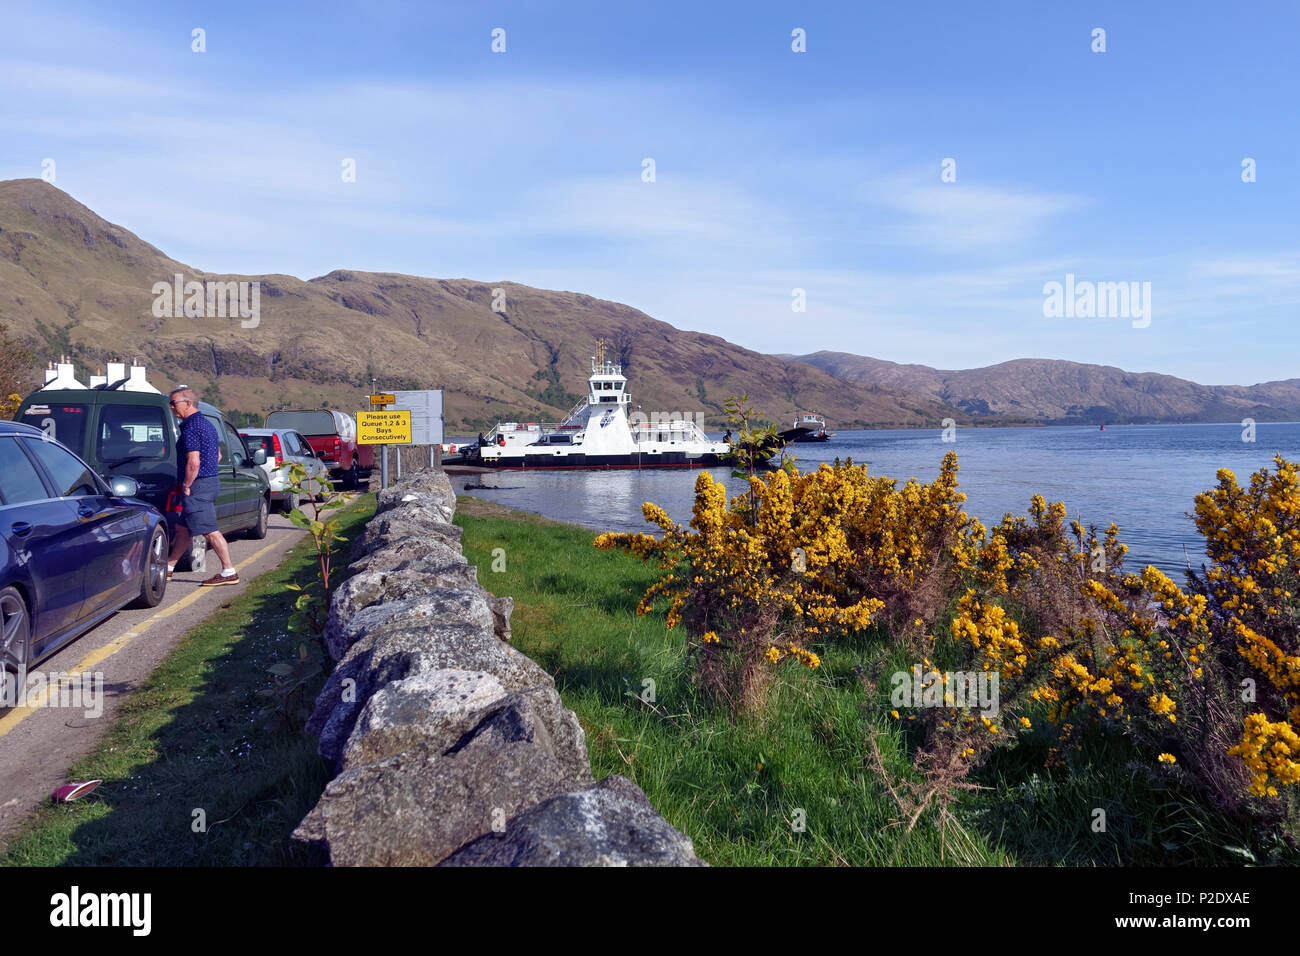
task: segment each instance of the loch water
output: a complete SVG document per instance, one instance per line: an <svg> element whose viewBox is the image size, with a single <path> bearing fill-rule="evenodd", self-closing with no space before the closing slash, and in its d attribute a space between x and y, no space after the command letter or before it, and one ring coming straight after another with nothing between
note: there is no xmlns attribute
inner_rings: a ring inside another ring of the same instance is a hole
<svg viewBox="0 0 1300 956"><path fill-rule="evenodd" d="M1121 527L1120 539L1131 548L1125 565L1133 570L1152 563L1181 581L1189 559L1197 568L1204 559L1203 543L1190 518L1196 494L1215 486L1218 469L1229 468L1244 486L1253 472L1272 465L1275 453L1293 461L1300 457L1300 423L1258 423L1251 443L1241 423L1222 424L1049 427L958 428L954 440L946 443L940 430L837 430L831 442L791 445L802 471L839 457L867 464L870 474L932 481L946 452L958 452L960 489L967 495L966 509L990 525L1007 513L1024 514L1034 493L1067 504L1069 516L1103 528L1112 520ZM601 531L656 531L642 520L641 503L652 500L680 523L690 519L696 470L516 471L451 476L455 491ZM709 469L736 494L744 485L725 468Z"/></svg>

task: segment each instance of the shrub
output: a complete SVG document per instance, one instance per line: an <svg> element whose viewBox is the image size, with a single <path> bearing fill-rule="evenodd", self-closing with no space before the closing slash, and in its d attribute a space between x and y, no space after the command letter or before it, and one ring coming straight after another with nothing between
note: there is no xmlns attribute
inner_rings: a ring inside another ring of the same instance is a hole
<svg viewBox="0 0 1300 956"><path fill-rule="evenodd" d="M639 615L667 600L667 628L686 625L696 680L734 714L761 711L773 664L794 661L815 669L821 658L810 648L879 624L920 671L926 698L893 715L916 730L916 766L943 804L996 748L1014 746L1029 732L1050 736L1049 763L1067 760L1088 727L1131 738L1151 773L1197 791L1225 812L1280 821L1297 819L1300 758L1300 469L1280 457L1242 489L1229 471L1219 472L1219 486L1197 497L1195 520L1212 563L1199 574L1189 570L1185 591L1154 566L1128 574L1118 528L1066 524L1066 506L1034 496L1027 513L987 529L962 511L955 453L947 454L935 482L898 485L849 462L822 465L814 472L748 477L749 490L728 502L723 486L701 472L690 527L680 527L651 502L643 512L664 534L603 534L595 543L657 561L662 575L643 595ZM996 690L995 709L956 699L952 671L981 678Z"/></svg>

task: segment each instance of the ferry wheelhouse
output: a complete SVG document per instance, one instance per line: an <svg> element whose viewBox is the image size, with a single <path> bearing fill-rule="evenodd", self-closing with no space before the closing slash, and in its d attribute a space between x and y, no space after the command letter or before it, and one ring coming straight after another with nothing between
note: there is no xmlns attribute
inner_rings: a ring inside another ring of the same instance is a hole
<svg viewBox="0 0 1300 956"><path fill-rule="evenodd" d="M630 399L621 366L606 359L603 340L592 358L589 392L560 423L504 422L497 424L478 445L468 448L464 462L482 467L508 469L557 468L613 468L710 467L718 465L731 448L728 442L710 439L695 421L676 413L648 418L637 411L629 413Z"/></svg>

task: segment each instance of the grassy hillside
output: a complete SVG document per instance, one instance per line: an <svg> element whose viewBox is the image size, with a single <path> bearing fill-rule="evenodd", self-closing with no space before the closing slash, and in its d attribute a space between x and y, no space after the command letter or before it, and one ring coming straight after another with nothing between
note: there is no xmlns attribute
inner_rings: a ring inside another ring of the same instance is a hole
<svg viewBox="0 0 1300 956"><path fill-rule="evenodd" d="M914 399L868 384L849 386L819 368L749 351L715 336L679 330L628 306L572 292L541 290L502 280L439 279L339 270L308 281L285 275L219 276L179 262L40 180L0 182L0 321L32 341L41 360L70 353L87 374L112 357L145 359L155 383L186 382L226 408L262 412L287 405L359 407L374 374L383 388L445 388L448 426L473 426L517 415L530 420L558 418L584 392L596 338L611 340L631 382L631 394L644 410L703 412L718 423L726 396L745 391L772 420L790 420L798 411L817 410L838 425L932 425L953 411L933 399ZM169 282L178 271L188 280L243 279L261 282L261 322L255 329L243 329L237 319L157 318L152 313L154 282ZM494 288L504 292L504 311L493 311Z"/></svg>
<svg viewBox="0 0 1300 956"><path fill-rule="evenodd" d="M1249 386L1204 386L1170 376L1060 361L1021 359L981 369L950 371L829 351L798 357L759 354L709 334L676 329L629 306L567 291L542 290L503 280L441 279L340 270L307 281L288 275L230 276L207 273L175 259L39 179L0 181L0 323L29 342L40 363L67 353L79 364L83 379L110 359L143 358L155 384L188 383L225 409L260 413L287 406L359 408L374 375L382 388L445 388L448 427L474 430L500 419L556 420L583 394L595 340L610 340L630 379L632 398L647 412L702 412L717 425L727 396L747 392L770 421L789 421L799 411L818 411L836 427L934 426L947 416L962 422L1138 422L1300 418L1300 379ZM188 280L257 280L262 293L259 327L245 330L237 319L155 318L153 284L171 281L178 272Z"/></svg>
<svg viewBox="0 0 1300 956"><path fill-rule="evenodd" d="M1208 386L1162 374L1129 372L1118 368L1056 360L1020 359L978 369L942 370L914 364L904 365L847 353L824 351L791 359L808 363L854 384L871 384L954 405L971 416L1012 416L1053 423L1124 423L1238 421L1248 416L1260 421L1300 420L1300 379L1245 386Z"/></svg>

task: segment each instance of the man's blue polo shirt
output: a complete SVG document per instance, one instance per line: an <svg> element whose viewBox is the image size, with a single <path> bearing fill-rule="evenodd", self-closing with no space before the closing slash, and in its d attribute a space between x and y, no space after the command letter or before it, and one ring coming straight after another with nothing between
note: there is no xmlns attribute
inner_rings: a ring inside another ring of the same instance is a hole
<svg viewBox="0 0 1300 956"><path fill-rule="evenodd" d="M184 482L188 452L197 450L200 455L200 466L196 478L215 477L219 475L219 439L215 428L202 413L197 410L180 423L180 436L177 447L179 480Z"/></svg>

